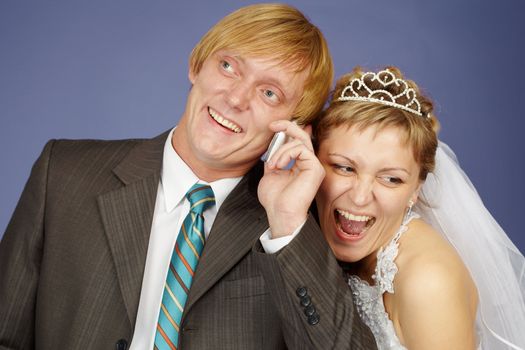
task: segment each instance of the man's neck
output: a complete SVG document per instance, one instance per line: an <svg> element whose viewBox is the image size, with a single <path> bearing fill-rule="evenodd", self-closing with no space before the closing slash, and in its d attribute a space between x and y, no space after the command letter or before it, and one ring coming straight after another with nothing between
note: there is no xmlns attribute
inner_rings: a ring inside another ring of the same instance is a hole
<svg viewBox="0 0 525 350"><path fill-rule="evenodd" d="M198 161L195 162L189 161L181 155L179 154L183 160L191 169L198 178L209 183L215 181L226 178L234 178L244 176L251 169L255 162L249 166L245 168L241 169L235 169L215 168L207 166L203 166L202 162Z"/></svg>
<svg viewBox="0 0 525 350"><path fill-rule="evenodd" d="M171 145L175 151L179 156L199 179L209 183L215 181L226 178L234 178L243 176L250 171L250 170L257 162L257 158L251 163L235 168L228 168L217 166L216 167L196 158L189 148L184 146L189 144L186 139L184 133L176 133L177 129L176 128L172 136Z"/></svg>

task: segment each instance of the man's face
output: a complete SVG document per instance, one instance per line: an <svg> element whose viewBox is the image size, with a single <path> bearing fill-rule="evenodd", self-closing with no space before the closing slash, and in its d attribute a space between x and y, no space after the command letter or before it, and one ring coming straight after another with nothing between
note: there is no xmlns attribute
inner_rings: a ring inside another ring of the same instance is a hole
<svg viewBox="0 0 525 350"><path fill-rule="evenodd" d="M185 112L174 134L172 142L178 153L200 178L210 181L220 178L244 175L250 169L265 150L272 136L268 126L272 121L290 118L301 97L307 75L305 71L297 73L289 66L282 66L276 60L242 56L232 51L218 50L207 59L198 73L189 72L189 78L193 85L188 98Z"/></svg>

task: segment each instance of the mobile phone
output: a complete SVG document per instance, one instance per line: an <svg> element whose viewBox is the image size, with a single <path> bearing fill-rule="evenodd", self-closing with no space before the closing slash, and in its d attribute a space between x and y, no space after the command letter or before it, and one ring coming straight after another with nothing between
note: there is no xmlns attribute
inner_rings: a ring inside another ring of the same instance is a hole
<svg viewBox="0 0 525 350"><path fill-rule="evenodd" d="M261 160L265 162L267 162L275 153L287 140L287 137L285 133L286 132L280 131L276 133L275 133L266 152L262 155Z"/></svg>

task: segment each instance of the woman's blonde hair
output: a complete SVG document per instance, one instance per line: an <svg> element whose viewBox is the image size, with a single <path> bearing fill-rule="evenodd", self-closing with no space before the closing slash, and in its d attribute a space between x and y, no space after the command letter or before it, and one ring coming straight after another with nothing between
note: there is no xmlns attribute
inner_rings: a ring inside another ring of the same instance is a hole
<svg viewBox="0 0 525 350"><path fill-rule="evenodd" d="M438 143L437 138L437 133L439 129L439 123L433 112L433 104L431 100L422 94L418 86L412 81L404 79L399 69L395 67L389 67L385 68L398 79L403 79L415 92L419 103L422 116L406 110L372 101L358 101L354 100L344 101L338 100L346 86L354 79L361 79L364 73L361 68L357 67L352 72L341 77L337 82L328 107L317 120L314 126L314 141L317 148L329 135L331 130L343 125L349 128L355 126L361 131L373 126L378 131L388 127L397 127L404 131L406 143L412 147L414 158L420 167L419 179L424 182L428 173L433 171L435 164L435 155ZM391 84L386 86L380 82L369 79L365 83L372 91L385 90L394 96L398 95L406 88L402 85ZM398 103L407 104L406 100L400 99Z"/></svg>
<svg viewBox="0 0 525 350"><path fill-rule="evenodd" d="M278 61L291 67L297 72L309 69L309 75L306 81L301 98L293 114L293 118L300 124L308 124L321 110L328 96L333 79L333 65L326 41L319 29L315 26L298 10L288 5L282 4L258 4L244 7L226 16L208 31L194 48L190 56L190 69L195 75L199 72L205 60L217 51L223 49L234 50L241 54L248 56L267 57Z"/></svg>

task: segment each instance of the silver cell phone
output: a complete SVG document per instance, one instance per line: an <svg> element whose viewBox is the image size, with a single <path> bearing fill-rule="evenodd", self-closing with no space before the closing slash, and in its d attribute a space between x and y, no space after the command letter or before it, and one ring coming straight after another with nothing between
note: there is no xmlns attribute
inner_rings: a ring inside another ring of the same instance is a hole
<svg viewBox="0 0 525 350"><path fill-rule="evenodd" d="M262 155L261 160L265 162L267 162L283 144L287 141L287 137L285 133L286 132L281 131L276 133L275 133L266 152Z"/></svg>

